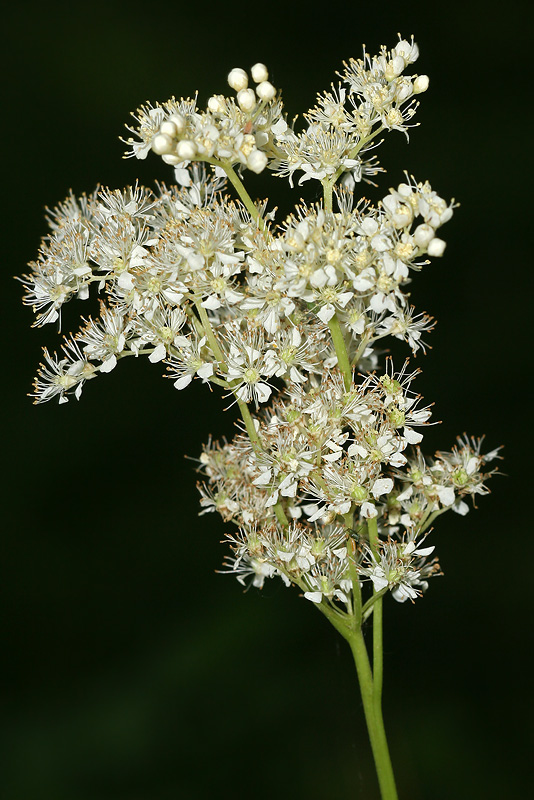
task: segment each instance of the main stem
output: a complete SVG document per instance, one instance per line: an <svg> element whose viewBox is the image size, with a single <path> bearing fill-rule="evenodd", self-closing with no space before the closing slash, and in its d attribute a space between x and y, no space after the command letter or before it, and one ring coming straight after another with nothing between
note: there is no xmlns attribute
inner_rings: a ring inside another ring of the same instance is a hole
<svg viewBox="0 0 534 800"><path fill-rule="evenodd" d="M354 552L349 552L349 561L352 565L350 572L353 585L353 614L354 626L344 634L351 648L356 666L368 732L374 759L382 800L398 800L394 775L384 725L382 711L383 657L382 609L382 596L376 597L373 604L373 670L371 668L362 630L362 609L359 583L354 561ZM336 313L329 322L330 331L338 360L338 365L343 375L345 390L349 390L352 384L352 371L342 329ZM378 531L376 517L368 520L369 541L372 552L377 559ZM331 209L331 186L325 186L325 208ZM346 518L347 528L352 525L351 519Z"/></svg>
<svg viewBox="0 0 534 800"><path fill-rule="evenodd" d="M398 800L398 798L388 745L385 733L380 701L377 702L377 696L374 683L374 678L370 665L361 627L359 625L347 638L353 655L357 671L367 727L376 769L382 800Z"/></svg>

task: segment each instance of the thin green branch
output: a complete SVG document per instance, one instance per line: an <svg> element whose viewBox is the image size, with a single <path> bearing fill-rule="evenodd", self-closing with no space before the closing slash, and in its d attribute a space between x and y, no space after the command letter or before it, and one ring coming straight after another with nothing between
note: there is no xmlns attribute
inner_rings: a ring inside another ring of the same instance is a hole
<svg viewBox="0 0 534 800"><path fill-rule="evenodd" d="M230 162L224 161L218 161L210 159L205 159L211 164L222 168L231 182L244 205L262 232L266 232L266 225L264 219L262 218L258 209L252 200L243 183L233 168Z"/></svg>
<svg viewBox="0 0 534 800"><path fill-rule="evenodd" d="M336 312L328 323L330 330L336 354L338 361L338 365L343 375L345 388L348 391L352 383L352 371L343 334L339 320Z"/></svg>

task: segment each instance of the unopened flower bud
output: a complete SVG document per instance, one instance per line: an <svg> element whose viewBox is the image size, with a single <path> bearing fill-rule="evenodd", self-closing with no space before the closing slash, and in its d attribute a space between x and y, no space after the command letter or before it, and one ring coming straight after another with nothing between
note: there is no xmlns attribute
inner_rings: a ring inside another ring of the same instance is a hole
<svg viewBox="0 0 534 800"><path fill-rule="evenodd" d="M220 99L216 96L211 96L208 101L208 109L213 112L217 113L218 112L222 112L224 107Z"/></svg>
<svg viewBox="0 0 534 800"><path fill-rule="evenodd" d="M419 49L417 45L412 39L411 43L406 40L400 40L394 49L395 53L403 57L407 65L415 62L419 55Z"/></svg>
<svg viewBox="0 0 534 800"><path fill-rule="evenodd" d="M267 164L268 159L264 152L254 149L249 155L247 159L247 167L252 171L258 174L262 172Z"/></svg>
<svg viewBox="0 0 534 800"><path fill-rule="evenodd" d="M427 250L428 255L435 257L441 257L444 253L446 246L446 242L439 238L435 237L429 242Z"/></svg>
<svg viewBox="0 0 534 800"><path fill-rule="evenodd" d="M248 87L248 77L246 73L243 69L239 68L233 68L228 75L227 81L231 88L238 92L242 91Z"/></svg>
<svg viewBox="0 0 534 800"><path fill-rule="evenodd" d="M361 502L367 499L368 495L368 491L364 486L358 485L354 485L351 491L351 497L357 502Z"/></svg>
<svg viewBox="0 0 534 800"><path fill-rule="evenodd" d="M174 114L169 117L168 121L173 123L176 127L176 131L178 134L183 132L185 128L185 120L180 114Z"/></svg>
<svg viewBox="0 0 534 800"><path fill-rule="evenodd" d="M430 225L426 224L420 224L415 230L413 235L414 241L419 247L426 247L429 243L434 237L435 233L434 229Z"/></svg>
<svg viewBox="0 0 534 800"><path fill-rule="evenodd" d="M425 92L428 88L429 84L429 77L426 75L419 75L415 80L413 86L413 90L414 94Z"/></svg>
<svg viewBox="0 0 534 800"><path fill-rule="evenodd" d="M181 140L178 144L176 149L177 153L181 160L192 160L196 154L196 150L195 146L193 142L189 140Z"/></svg>
<svg viewBox="0 0 534 800"><path fill-rule="evenodd" d="M154 138L152 142L152 149L156 154L161 155L172 152L173 146L173 142L171 138L165 133L158 133Z"/></svg>
<svg viewBox="0 0 534 800"><path fill-rule="evenodd" d="M260 83L264 82L268 80L268 71L266 67L263 63L257 62L251 69L251 74L253 79L256 83Z"/></svg>
<svg viewBox="0 0 534 800"><path fill-rule="evenodd" d="M164 134L172 138L176 136L178 131L176 126L174 122L170 120L165 120L160 126L160 134Z"/></svg>
<svg viewBox="0 0 534 800"><path fill-rule="evenodd" d="M239 106L244 112L252 110L256 104L256 97L254 91L251 89L243 89L238 92L237 97L237 101Z"/></svg>
<svg viewBox="0 0 534 800"><path fill-rule="evenodd" d="M265 80L259 84L256 88L256 93L260 99L264 101L268 101L274 98L276 94L276 89L269 81Z"/></svg>
<svg viewBox="0 0 534 800"><path fill-rule="evenodd" d="M166 163L174 166L178 164L182 160L177 154L173 153L169 153L167 154L163 154L162 156L162 160Z"/></svg>
<svg viewBox="0 0 534 800"><path fill-rule="evenodd" d="M385 71L385 76L387 80L392 80L397 77L401 74L405 67L405 63L404 59L401 55L397 55L387 63Z"/></svg>

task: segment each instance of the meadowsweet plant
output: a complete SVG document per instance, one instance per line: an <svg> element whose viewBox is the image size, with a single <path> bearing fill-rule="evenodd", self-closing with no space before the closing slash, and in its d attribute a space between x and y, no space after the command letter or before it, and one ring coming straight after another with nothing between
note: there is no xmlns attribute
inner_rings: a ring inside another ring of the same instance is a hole
<svg viewBox="0 0 534 800"><path fill-rule="evenodd" d="M413 389L417 371L381 363L382 341L391 336L404 341L414 353L423 350L434 320L412 307L408 290L413 275L446 250L440 229L453 215L454 203L443 199L426 183L409 176L374 206L358 195L362 183L383 172L373 151L387 133L408 135L421 93L428 89L428 76L412 74L418 45L401 37L392 49L345 63L332 90L321 93L301 124L286 120L280 95L263 64L232 69L227 79L232 91L211 96L203 109L195 97L140 107L127 140L128 155L144 160L151 152L173 167L177 185L149 190L136 185L120 190L99 189L79 199L71 195L48 215L50 230L28 275L23 276L26 303L36 311L36 326L60 322L64 302L100 294L100 316L82 318L81 330L65 339L59 354L46 351L33 391L35 402L78 400L86 383L114 369L127 356L162 364L179 392L197 379L219 389L227 405L237 404L242 421L232 442L208 442L199 458L201 514L217 510L226 524L229 553L225 568L243 584L261 588L267 580L279 579L323 614L349 644L355 660L369 735L383 800L397 797L381 712L383 602L390 593L396 602L414 601L424 593L432 576L441 574L428 534L437 518L451 509L461 516L468 512L467 498L486 494L487 465L498 453L481 454L481 440L461 437L450 451L426 458L419 446L432 412ZM266 201L253 201L244 185L246 173L268 170L292 184L315 180L322 188L322 200L312 204L301 202L282 220ZM373 640L369 655L363 631Z"/></svg>

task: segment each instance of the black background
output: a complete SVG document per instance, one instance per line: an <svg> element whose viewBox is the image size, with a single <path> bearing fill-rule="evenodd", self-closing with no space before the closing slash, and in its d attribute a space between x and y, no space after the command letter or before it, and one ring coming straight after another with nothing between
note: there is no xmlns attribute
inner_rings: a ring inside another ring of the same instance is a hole
<svg viewBox="0 0 534 800"><path fill-rule="evenodd" d="M232 435L234 418L217 395L196 384L178 395L157 365L127 359L116 371L87 386L80 403L34 407L27 397L43 345L56 347L56 331L31 329L32 316L20 303L21 286L11 276L24 272L46 230L42 211L73 192L91 191L98 182L116 189L133 182L172 181L172 171L153 155L144 162L122 160L124 123L140 103L199 93L202 104L212 92L224 92L228 69L264 60L292 118L313 104L316 90L326 89L345 59L396 41L396 31L415 36L422 50L416 71L431 75L408 147L402 134L391 134L379 155L389 174L381 179L381 191L401 180L404 168L462 204L442 233L449 246L413 283L413 301L439 319L429 354L414 361L425 370L417 384L443 424L427 430L425 450L449 449L458 433L486 434L488 449L504 443L503 477L492 480L492 494L465 518L443 518L434 537L445 574L416 605L387 603L385 713L401 798L408 800L524 798L530 781L531 666L526 657L531 639L531 426L531 216L530 167L532 55L527 3L426 3L326 4L170 3L150 3L20 4L4 18L3 285L4 409L3 413L4 519L0 559L2 686L0 794L7 800L202 800L228 793L237 798L350 797L373 800L378 796L350 652L311 605L276 582L245 595L233 578L216 574L224 556L223 523L213 516L199 518L194 470L183 454L197 456L208 435ZM316 186L290 192L283 181L247 173L252 195L272 197L286 212L301 195L313 200ZM65 309L65 330L74 329L89 307L72 304Z"/></svg>

